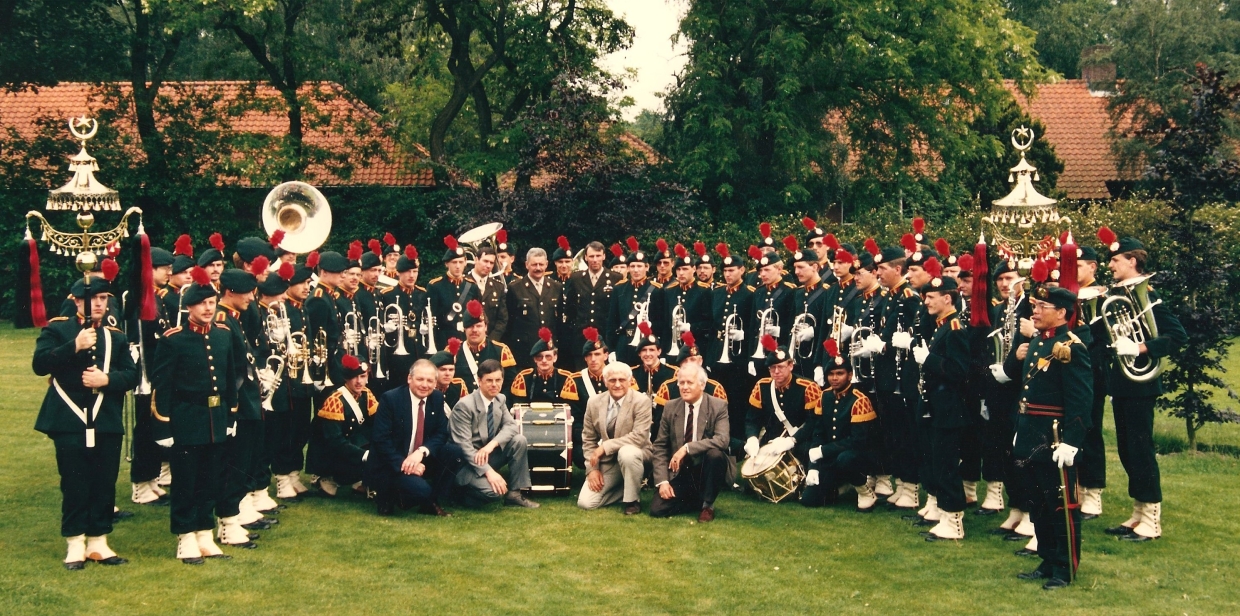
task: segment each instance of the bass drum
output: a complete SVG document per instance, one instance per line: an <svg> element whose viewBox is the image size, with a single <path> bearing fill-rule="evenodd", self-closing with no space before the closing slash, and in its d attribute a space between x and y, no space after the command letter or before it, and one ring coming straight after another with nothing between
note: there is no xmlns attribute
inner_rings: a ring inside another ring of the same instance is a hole
<svg viewBox="0 0 1240 616"><path fill-rule="evenodd" d="M760 449L757 455L746 459L741 470L742 477L749 482L755 492L768 501L778 503L798 493L803 485L805 474L803 466L791 451L778 451L769 443Z"/></svg>

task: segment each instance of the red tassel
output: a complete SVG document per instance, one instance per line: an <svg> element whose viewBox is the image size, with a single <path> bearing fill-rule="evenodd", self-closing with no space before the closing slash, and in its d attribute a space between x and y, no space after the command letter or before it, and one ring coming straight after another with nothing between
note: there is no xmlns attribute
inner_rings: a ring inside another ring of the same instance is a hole
<svg viewBox="0 0 1240 616"><path fill-rule="evenodd" d="M153 281L150 240L147 234L143 233L138 236L141 248L140 258L141 276L141 287L139 291L141 299L139 318L144 321L153 321L159 317L155 300L155 293Z"/></svg>
<svg viewBox="0 0 1240 616"><path fill-rule="evenodd" d="M989 267L987 251L987 246L984 241L979 241L974 250L973 281L972 294L970 300L970 325L974 327L991 327L989 313Z"/></svg>
<svg viewBox="0 0 1240 616"><path fill-rule="evenodd" d="M32 238L27 240L29 249L30 281L30 291L31 313L32 322L35 327L46 327L48 322L41 283L40 265L37 245Z"/></svg>

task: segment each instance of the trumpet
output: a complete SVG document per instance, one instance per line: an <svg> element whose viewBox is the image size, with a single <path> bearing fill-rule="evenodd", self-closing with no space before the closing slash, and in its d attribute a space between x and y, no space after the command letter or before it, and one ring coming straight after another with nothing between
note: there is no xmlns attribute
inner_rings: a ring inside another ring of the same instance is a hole
<svg viewBox="0 0 1240 616"><path fill-rule="evenodd" d="M859 326L853 330L849 339L849 359L853 375L851 381L854 385L860 382L859 371L860 373L862 358L858 356L863 350L864 342L873 332L872 328L867 326ZM873 387L874 381L874 371L875 363L872 357L870 361L871 387Z"/></svg>
<svg viewBox="0 0 1240 616"><path fill-rule="evenodd" d="M345 352L356 357L359 356L359 347L361 343L362 335L360 319L360 315L356 312L350 312L345 315L344 322L344 327L342 335L341 342Z"/></svg>
<svg viewBox="0 0 1240 616"><path fill-rule="evenodd" d="M300 382L304 385L314 384L306 365L310 358L310 353L305 332L290 332L285 355L286 363L290 378L297 379L299 375L302 377Z"/></svg>
<svg viewBox="0 0 1240 616"><path fill-rule="evenodd" d="M398 333L393 354L399 356L405 356L409 354L404 341L407 329L406 322L407 318L405 313L398 303L394 303L388 305L384 310L385 319L383 329L385 334L394 332ZM393 346L387 345L385 339L385 346Z"/></svg>
<svg viewBox="0 0 1240 616"><path fill-rule="evenodd" d="M1139 345L1158 337L1158 327L1152 311L1162 300L1149 301L1149 281L1153 273L1118 282L1112 288L1124 294L1110 296L1102 303L1101 311L1112 346L1121 337L1129 339ZM1148 356L1138 355L1134 356L1118 356L1120 366L1126 377L1135 382L1148 382L1157 377L1165 367L1163 359L1153 359Z"/></svg>
<svg viewBox="0 0 1240 616"><path fill-rule="evenodd" d="M757 333L761 336L769 333L774 337L778 338L779 322L779 314L772 308L767 308L759 311L758 316L759 325ZM765 356L765 352L760 342L755 345L755 350L751 358L754 359L761 359Z"/></svg>
<svg viewBox="0 0 1240 616"><path fill-rule="evenodd" d="M335 384L330 380L329 357L329 352L327 343L326 332L320 329L316 337L315 344L312 354L314 364L319 367L323 375L323 379L314 383L325 387L331 387Z"/></svg>
<svg viewBox="0 0 1240 616"><path fill-rule="evenodd" d="M678 304L672 309L672 331L671 333L672 341L668 351L668 357L674 358L679 356L680 352L680 347L679 340L682 333L689 330L689 325L686 320L686 312L683 306L683 296L678 299Z"/></svg>
<svg viewBox="0 0 1240 616"><path fill-rule="evenodd" d="M435 355L438 351L435 340L434 333L434 328L436 321L434 317L430 298L428 298L423 320L419 330L424 338L424 346L428 355Z"/></svg>
<svg viewBox="0 0 1240 616"><path fill-rule="evenodd" d="M273 354L268 357L265 368L258 373L261 392L261 406L264 410L273 411L272 400L281 383L286 361L282 356Z"/></svg>
<svg viewBox="0 0 1240 616"><path fill-rule="evenodd" d="M744 336L743 330L740 326L740 317L734 311L725 318L723 329L721 337L722 347L721 356L717 363L722 364L731 364L731 343L738 332L740 335L739 340L743 340Z"/></svg>
<svg viewBox="0 0 1240 616"><path fill-rule="evenodd" d="M628 346L636 348L640 347L642 337L640 331L637 325L643 322L648 322L649 300L642 302L638 302L634 304L636 316L631 322L634 327L634 334Z"/></svg>
<svg viewBox="0 0 1240 616"><path fill-rule="evenodd" d="M386 375L383 370L381 361L383 348L393 346L387 344L385 331L377 315L369 317L366 338L369 363L374 367L374 378L379 379L385 379Z"/></svg>

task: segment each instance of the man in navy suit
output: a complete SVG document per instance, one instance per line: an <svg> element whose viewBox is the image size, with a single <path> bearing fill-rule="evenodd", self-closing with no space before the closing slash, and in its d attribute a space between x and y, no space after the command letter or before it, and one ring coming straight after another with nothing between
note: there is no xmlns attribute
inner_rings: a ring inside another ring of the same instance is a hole
<svg viewBox="0 0 1240 616"><path fill-rule="evenodd" d="M450 515L439 506L439 499L453 484L452 479L465 460L462 450L450 437L450 430L441 393L436 387L437 368L430 362L422 358L412 366L407 379L408 388L394 388L381 396L372 426L371 450L368 456L368 485L375 490L377 511L381 515L391 515L395 503L405 509L417 506L421 512L441 516Z"/></svg>

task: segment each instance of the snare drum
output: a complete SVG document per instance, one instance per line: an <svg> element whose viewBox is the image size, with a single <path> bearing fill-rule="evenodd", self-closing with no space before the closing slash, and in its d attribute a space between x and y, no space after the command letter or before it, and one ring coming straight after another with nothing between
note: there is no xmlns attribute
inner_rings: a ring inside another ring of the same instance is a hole
<svg viewBox="0 0 1240 616"><path fill-rule="evenodd" d="M742 467L742 477L749 481L755 492L767 500L777 503L798 493L803 484L805 473L800 462L791 451L778 452L769 443L760 449L757 455L746 459Z"/></svg>

